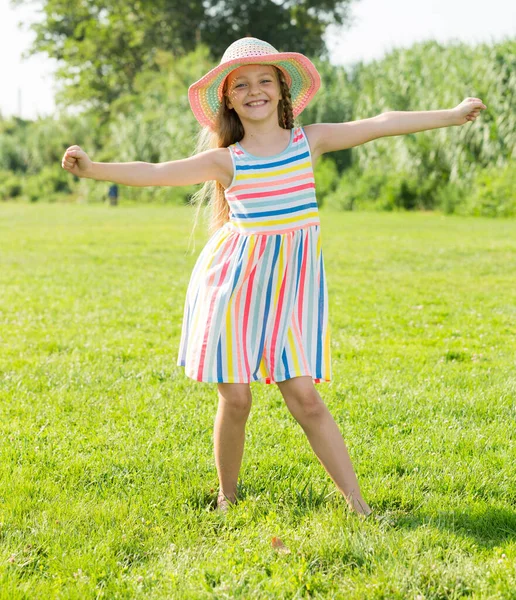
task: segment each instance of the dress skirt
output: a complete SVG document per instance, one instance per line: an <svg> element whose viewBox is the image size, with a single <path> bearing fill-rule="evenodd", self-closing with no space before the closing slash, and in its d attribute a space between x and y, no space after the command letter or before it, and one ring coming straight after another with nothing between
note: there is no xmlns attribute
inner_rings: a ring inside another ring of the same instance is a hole
<svg viewBox="0 0 516 600"><path fill-rule="evenodd" d="M315 384L331 380L330 334L328 311L328 295L319 224L295 229L282 233L241 233L228 222L213 234L200 253L193 269L187 289L177 365L185 367L185 374L194 380L208 382L247 383L258 381L269 384L300 376L311 376Z"/></svg>

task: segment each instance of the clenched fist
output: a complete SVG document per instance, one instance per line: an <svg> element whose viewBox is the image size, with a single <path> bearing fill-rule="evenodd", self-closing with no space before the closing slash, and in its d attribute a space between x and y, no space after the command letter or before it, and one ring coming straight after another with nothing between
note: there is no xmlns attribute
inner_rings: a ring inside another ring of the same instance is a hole
<svg viewBox="0 0 516 600"><path fill-rule="evenodd" d="M86 153L77 145L72 145L65 152L62 161L62 168L79 177L84 177L91 168L92 162Z"/></svg>
<svg viewBox="0 0 516 600"><path fill-rule="evenodd" d="M462 125L469 121L474 122L482 110L486 110L487 106L483 103L481 99L468 97L453 109L451 111L454 118L454 125Z"/></svg>

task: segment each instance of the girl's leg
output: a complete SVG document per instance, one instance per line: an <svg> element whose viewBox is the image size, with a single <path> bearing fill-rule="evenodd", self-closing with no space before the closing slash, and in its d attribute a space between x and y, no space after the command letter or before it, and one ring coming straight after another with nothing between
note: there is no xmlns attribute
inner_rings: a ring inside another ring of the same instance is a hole
<svg viewBox="0 0 516 600"><path fill-rule="evenodd" d="M233 383L218 383L218 391L219 401L214 428L214 447L216 466L220 483L219 500L225 496L231 503L236 501L237 486L238 476L242 460L245 436L245 427L251 408L252 398L249 384Z"/></svg>
<svg viewBox="0 0 516 600"><path fill-rule="evenodd" d="M350 509L361 515L367 516L372 510L362 497L357 479L344 441L338 426L318 393L310 376L301 376L277 383L289 410L304 430L312 447L318 458L346 500Z"/></svg>

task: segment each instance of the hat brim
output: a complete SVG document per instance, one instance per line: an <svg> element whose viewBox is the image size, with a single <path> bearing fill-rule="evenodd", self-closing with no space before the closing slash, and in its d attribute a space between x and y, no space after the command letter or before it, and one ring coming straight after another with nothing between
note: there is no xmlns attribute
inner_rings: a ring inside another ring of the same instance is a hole
<svg viewBox="0 0 516 600"><path fill-rule="evenodd" d="M201 125L215 129L215 118L221 103L224 81L230 72L242 66L253 64L273 65L281 69L285 75L290 90L294 118L300 114L316 93L320 87L321 82L319 73L311 61L303 54L292 52L279 53L238 58L233 59L216 66L200 79L189 87L188 94L189 103L196 118Z"/></svg>

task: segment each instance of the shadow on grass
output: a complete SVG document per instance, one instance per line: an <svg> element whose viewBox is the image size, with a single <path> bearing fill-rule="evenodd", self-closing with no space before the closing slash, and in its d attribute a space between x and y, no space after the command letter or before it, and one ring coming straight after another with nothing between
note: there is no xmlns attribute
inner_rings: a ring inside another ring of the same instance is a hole
<svg viewBox="0 0 516 600"><path fill-rule="evenodd" d="M421 526L426 525L467 537L472 538L478 545L488 549L505 542L516 540L516 511L510 509L490 507L480 509L476 507L470 510L460 510L445 512L441 511L436 514L428 514L402 515L395 518L397 529L415 529Z"/></svg>
<svg viewBox="0 0 516 600"><path fill-rule="evenodd" d="M376 504L372 503L374 517L371 521L377 520L382 525L399 530L415 530L421 527L430 527L472 539L479 546L489 549L508 541L516 540L516 512L510 508L503 508L477 505L470 508L435 512L421 510L421 504L403 502L390 499ZM293 522L311 512L346 502L329 483L319 490L315 489L310 480L285 482L280 486L269 487L265 484L252 484L239 481L237 485L237 505L249 498L258 501L262 499L261 509L264 516L271 510L286 509ZM197 510L215 510L218 486L214 486L210 491L204 490L189 496L186 504Z"/></svg>

